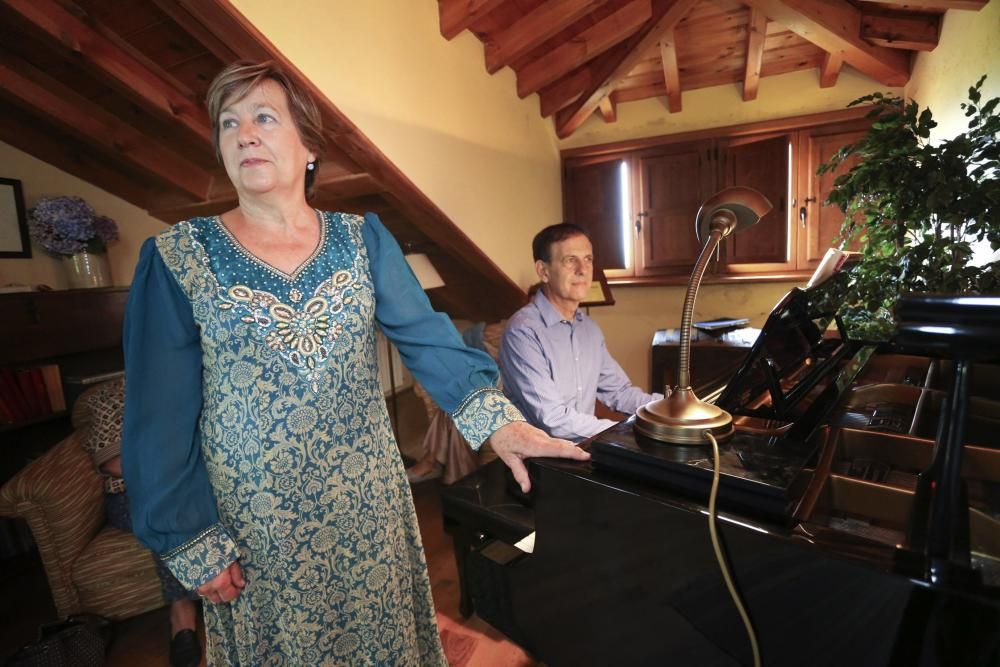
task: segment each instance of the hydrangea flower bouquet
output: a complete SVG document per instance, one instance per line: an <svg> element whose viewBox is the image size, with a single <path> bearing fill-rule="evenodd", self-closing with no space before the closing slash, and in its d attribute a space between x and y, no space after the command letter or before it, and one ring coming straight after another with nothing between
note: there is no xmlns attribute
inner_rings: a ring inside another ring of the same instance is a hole
<svg viewBox="0 0 1000 667"><path fill-rule="evenodd" d="M51 255L57 256L71 256L84 251L99 253L106 252L106 243L119 239L117 224L107 216L97 215L93 208L81 198L73 196L42 197L29 212L29 233L32 239Z"/></svg>

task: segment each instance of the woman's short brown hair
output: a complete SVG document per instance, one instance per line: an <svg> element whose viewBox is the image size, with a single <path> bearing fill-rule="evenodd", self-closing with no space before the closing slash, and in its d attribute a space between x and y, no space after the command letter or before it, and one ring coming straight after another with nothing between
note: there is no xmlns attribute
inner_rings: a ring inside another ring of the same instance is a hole
<svg viewBox="0 0 1000 667"><path fill-rule="evenodd" d="M279 85L285 92L290 112L303 145L317 156L313 168L305 171L305 191L307 198L312 196L315 181L321 161L325 144L321 115L314 99L300 86L285 74L274 61L255 62L249 61L237 61L223 69L210 84L206 97L206 104L212 129L212 138L217 158L221 163L222 159L219 143L219 117L225 104L241 100L265 80L270 79Z"/></svg>

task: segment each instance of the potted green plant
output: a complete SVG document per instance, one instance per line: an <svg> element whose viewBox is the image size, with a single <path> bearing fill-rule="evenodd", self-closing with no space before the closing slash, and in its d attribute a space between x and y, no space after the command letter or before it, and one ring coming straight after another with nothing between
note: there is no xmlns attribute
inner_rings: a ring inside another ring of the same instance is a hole
<svg viewBox="0 0 1000 667"><path fill-rule="evenodd" d="M885 340L893 330L893 309L900 295L907 292L984 293L997 292L1000 260L977 265L973 263L973 245L987 242L994 251L1000 248L1000 145L997 140L1000 129L999 97L982 103L983 76L969 91L969 101L960 105L968 119L968 130L952 138L931 143L931 131L936 125L930 109L919 110L918 103L878 92L853 101L851 106L871 102L871 130L857 142L843 147L818 173L831 171L854 155L859 162L836 180L827 202L838 206L846 216L839 237L840 248L856 247L861 251L860 260L846 279L829 283L839 293L826 296L840 304L840 315L851 337L866 340Z"/></svg>

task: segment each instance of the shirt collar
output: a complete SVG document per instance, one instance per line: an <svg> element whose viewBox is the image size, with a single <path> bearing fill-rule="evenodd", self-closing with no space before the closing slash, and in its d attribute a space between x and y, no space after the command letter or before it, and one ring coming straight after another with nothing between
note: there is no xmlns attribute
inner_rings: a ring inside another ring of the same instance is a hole
<svg viewBox="0 0 1000 667"><path fill-rule="evenodd" d="M562 315L548 299L540 287L533 298L533 303L539 311L543 324L547 327L566 321ZM577 322L582 321L583 316L579 308L575 311L573 319Z"/></svg>

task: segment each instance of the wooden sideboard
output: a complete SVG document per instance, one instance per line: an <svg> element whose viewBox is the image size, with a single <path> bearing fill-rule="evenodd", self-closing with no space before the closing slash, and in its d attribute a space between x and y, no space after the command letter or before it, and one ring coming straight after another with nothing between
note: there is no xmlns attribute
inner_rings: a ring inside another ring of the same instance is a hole
<svg viewBox="0 0 1000 667"><path fill-rule="evenodd" d="M121 347L122 327L128 294L128 287L88 289L0 294L0 365L18 364Z"/></svg>
<svg viewBox="0 0 1000 667"><path fill-rule="evenodd" d="M68 407L90 378L103 376L123 370L122 330L128 287L8 293L0 295L0 366L21 367L42 364L58 364ZM22 424L0 426L0 484L29 460L57 442L71 431L68 412L64 411Z"/></svg>
<svg viewBox="0 0 1000 667"><path fill-rule="evenodd" d="M75 290L24 292L0 294L0 366L21 367L53 363L59 365L67 407L86 386L88 379L107 375L123 369L122 330L128 287ZM0 484L12 477L21 468L67 436L73 430L67 409L19 424L0 425ZM31 550L29 532L21 522L0 518L0 560Z"/></svg>
<svg viewBox="0 0 1000 667"><path fill-rule="evenodd" d="M761 330L746 327L717 333L710 333L696 329L692 331L690 368L691 374L691 383L697 394L701 396L700 388L725 382L745 358ZM650 392L662 392L664 387L676 385L680 335L680 329L656 330L652 341L651 382Z"/></svg>

